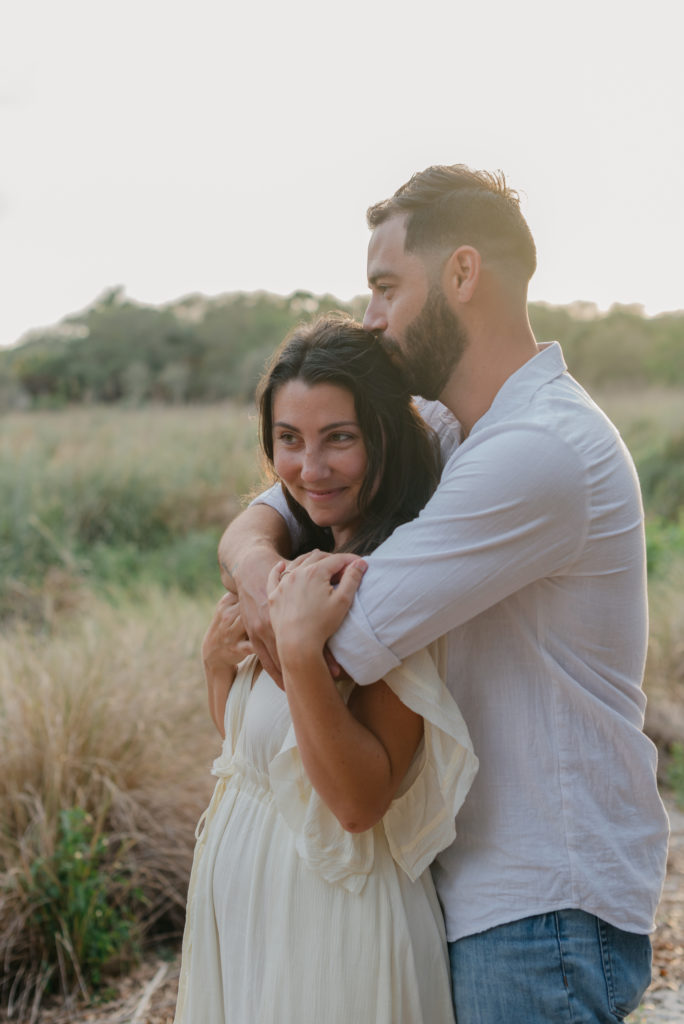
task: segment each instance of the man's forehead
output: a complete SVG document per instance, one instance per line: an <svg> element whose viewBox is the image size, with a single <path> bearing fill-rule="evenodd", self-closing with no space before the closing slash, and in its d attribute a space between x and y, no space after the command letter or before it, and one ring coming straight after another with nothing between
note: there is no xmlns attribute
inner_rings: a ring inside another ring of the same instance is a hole
<svg viewBox="0 0 684 1024"><path fill-rule="evenodd" d="M392 215L373 228L370 241L369 250L388 247L392 247L398 245L403 251L406 234L406 227L407 215L402 213Z"/></svg>
<svg viewBox="0 0 684 1024"><path fill-rule="evenodd" d="M406 224L406 215L401 214L390 217L374 228L369 242L368 253L368 276L370 281L385 273L392 273L412 255L405 252Z"/></svg>

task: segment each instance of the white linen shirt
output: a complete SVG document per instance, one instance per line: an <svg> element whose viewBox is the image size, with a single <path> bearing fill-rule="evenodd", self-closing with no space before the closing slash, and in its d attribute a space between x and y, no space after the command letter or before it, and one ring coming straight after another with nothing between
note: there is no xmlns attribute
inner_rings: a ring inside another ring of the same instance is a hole
<svg viewBox="0 0 684 1024"><path fill-rule="evenodd" d="M656 750L642 731L645 701L641 686L647 643L646 577L642 503L634 465L616 429L567 371L558 343L551 343L510 377L462 444L457 423L440 403L423 403L421 411L440 436L446 461L439 486L417 519L402 526L368 558L368 568L347 619L329 643L336 660L362 685L376 680L442 634L448 636L447 683L469 727L481 768L456 822L458 837L432 866L450 941L527 916L568 908L582 909L628 931L651 932L665 871L668 823L656 786ZM277 489L260 497L285 514Z"/></svg>

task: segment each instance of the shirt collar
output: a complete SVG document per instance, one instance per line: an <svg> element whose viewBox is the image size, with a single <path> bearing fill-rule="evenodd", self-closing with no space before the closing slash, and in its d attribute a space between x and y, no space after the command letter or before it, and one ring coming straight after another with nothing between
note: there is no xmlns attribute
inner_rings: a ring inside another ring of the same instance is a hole
<svg viewBox="0 0 684 1024"><path fill-rule="evenodd" d="M565 372L567 368L560 345L557 341L538 344L538 353L525 363L506 380L496 395L490 407L473 426L471 434L511 414L515 409L527 404L536 391Z"/></svg>

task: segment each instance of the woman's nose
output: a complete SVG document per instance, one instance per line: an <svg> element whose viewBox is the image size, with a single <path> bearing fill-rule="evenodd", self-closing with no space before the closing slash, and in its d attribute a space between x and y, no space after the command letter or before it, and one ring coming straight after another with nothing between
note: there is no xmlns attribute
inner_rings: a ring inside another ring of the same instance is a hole
<svg viewBox="0 0 684 1024"><path fill-rule="evenodd" d="M302 459L301 476L304 481L312 482L317 480L324 476L326 471L324 460L321 453L315 450L305 451Z"/></svg>

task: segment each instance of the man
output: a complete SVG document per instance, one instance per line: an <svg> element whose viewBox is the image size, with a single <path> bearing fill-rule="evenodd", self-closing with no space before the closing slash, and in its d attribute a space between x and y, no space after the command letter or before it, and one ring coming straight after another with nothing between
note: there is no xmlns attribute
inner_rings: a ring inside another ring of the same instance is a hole
<svg viewBox="0 0 684 1024"><path fill-rule="evenodd" d="M368 569L345 622L329 644L334 657L361 685L376 680L410 653L448 634L448 683L470 728L481 769L457 821L458 837L433 868L445 914L458 1023L615 1021L635 1008L650 979L650 932L664 876L668 825L655 785L655 749L642 732L644 701L641 685L647 637L643 516L636 472L618 433L566 370L558 344L537 346L527 315L527 285L536 265L535 246L516 197L502 178L458 166L428 168L369 211L368 278L372 293L364 322L404 369L413 390L430 400L423 413L439 432L446 458L440 486L418 519L401 527L367 559ZM237 588L248 633L265 666L277 673L277 656L268 638L265 576L290 539L276 492L248 510L228 529L219 549L227 583Z"/></svg>

